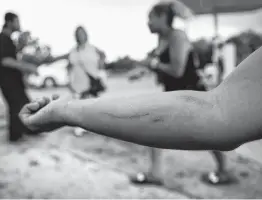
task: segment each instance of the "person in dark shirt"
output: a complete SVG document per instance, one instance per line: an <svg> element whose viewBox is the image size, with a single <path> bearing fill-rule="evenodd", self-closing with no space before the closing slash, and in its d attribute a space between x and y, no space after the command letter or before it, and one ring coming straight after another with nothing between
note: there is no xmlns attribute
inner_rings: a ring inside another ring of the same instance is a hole
<svg viewBox="0 0 262 200"><path fill-rule="evenodd" d="M8 106L9 116L9 141L17 141L22 138L22 134L32 134L32 132L27 129L19 119L18 114L22 107L30 101L25 91L25 85L23 79L23 73L36 73L37 69L35 65L20 61L17 60L17 53L23 49L26 44L26 40L21 40L17 47L13 42L11 38L11 34L16 31L20 31L20 26L19 19L17 15L13 13L6 13L4 19L5 23L2 30L0 34L0 86L4 97Z"/></svg>

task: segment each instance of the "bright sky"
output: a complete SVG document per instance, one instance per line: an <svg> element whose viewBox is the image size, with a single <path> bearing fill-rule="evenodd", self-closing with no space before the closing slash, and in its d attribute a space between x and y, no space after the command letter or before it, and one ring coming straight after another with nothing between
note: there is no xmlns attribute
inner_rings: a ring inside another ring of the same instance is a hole
<svg viewBox="0 0 262 200"><path fill-rule="evenodd" d="M150 34L146 25L147 21L147 13L156 0L9 0L7 1L1 1L0 12L0 16L3 16L6 11L13 11L19 14L21 21L22 29L31 31L33 36L39 37L42 43L48 43L52 48L54 54L58 54L67 53L74 45L74 30L77 25L83 25L88 30L90 37L90 41L97 46L105 51L109 61L121 56L129 55L135 58L141 58L151 49L156 45L156 37ZM220 34L225 37L246 29L259 27L258 14L257 12L244 14L224 15L219 18L220 30ZM212 17L208 16L203 16L190 21L187 25L188 32L191 39L196 39L202 37L211 37L214 33ZM0 23L3 24L3 17L0 17Z"/></svg>

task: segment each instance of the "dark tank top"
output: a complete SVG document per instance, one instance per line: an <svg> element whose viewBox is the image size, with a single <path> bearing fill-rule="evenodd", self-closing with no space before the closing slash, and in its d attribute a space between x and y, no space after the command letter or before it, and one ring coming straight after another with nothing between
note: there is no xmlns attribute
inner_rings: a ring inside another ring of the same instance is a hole
<svg viewBox="0 0 262 200"><path fill-rule="evenodd" d="M195 58L196 54L193 52L195 51L190 51L188 55L184 73L182 77L178 78L176 78L160 70L156 70L157 78L158 78L158 82L164 86L165 91L186 90L195 90L199 80L199 78L197 74L196 69L198 67L195 61L196 57ZM158 55L154 54L154 50L151 54L151 56L158 57L161 63L166 64L171 64L169 52L169 48L166 48L162 53Z"/></svg>

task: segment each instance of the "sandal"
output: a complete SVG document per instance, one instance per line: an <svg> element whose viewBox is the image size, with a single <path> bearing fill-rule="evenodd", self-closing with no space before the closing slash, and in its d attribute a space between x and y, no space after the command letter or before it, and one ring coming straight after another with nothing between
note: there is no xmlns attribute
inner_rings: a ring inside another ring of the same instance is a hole
<svg viewBox="0 0 262 200"><path fill-rule="evenodd" d="M162 186L163 184L163 182L159 179L155 178L151 175L150 175L143 173L138 173L136 176L132 177L130 177L130 181L134 184L139 185L153 185Z"/></svg>
<svg viewBox="0 0 262 200"><path fill-rule="evenodd" d="M80 137L84 136L84 135L86 132L87 131L81 128L75 128L74 130L74 134L76 137Z"/></svg>
<svg viewBox="0 0 262 200"><path fill-rule="evenodd" d="M210 172L212 173L204 174L202 177L202 181L207 184L212 185L226 185L234 183L235 181L228 173L224 173Z"/></svg>

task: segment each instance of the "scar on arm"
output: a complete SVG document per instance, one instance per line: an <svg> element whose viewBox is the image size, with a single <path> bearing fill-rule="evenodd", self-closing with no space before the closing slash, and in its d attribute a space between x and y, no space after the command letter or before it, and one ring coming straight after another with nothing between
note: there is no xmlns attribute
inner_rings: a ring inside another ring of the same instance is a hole
<svg viewBox="0 0 262 200"><path fill-rule="evenodd" d="M150 117L150 114L148 113L141 114L129 115L117 115L110 113L102 113L105 114L113 118L120 119L132 119L130 120L134 119L132 120L136 119L140 119L144 117L148 117L149 121L153 122L154 123L160 123L165 121L164 117L162 116L158 116Z"/></svg>
<svg viewBox="0 0 262 200"><path fill-rule="evenodd" d="M165 121L164 117L159 117L161 116L157 117L154 117L151 121L154 123L160 123Z"/></svg>
<svg viewBox="0 0 262 200"><path fill-rule="evenodd" d="M196 97L184 95L183 95L179 97L183 100L185 100L185 102L192 103L194 103L202 107L207 107L211 109L212 108L214 108L214 105L211 103L202 99Z"/></svg>
<svg viewBox="0 0 262 200"><path fill-rule="evenodd" d="M147 113L140 114L126 115L117 115L110 113L102 113L108 115L110 117L118 119L142 119L140 118L148 116L151 114Z"/></svg>
<svg viewBox="0 0 262 200"><path fill-rule="evenodd" d="M151 114L149 113L145 113L129 114L131 115L125 114L120 114L106 113L102 113L112 118L119 119L125 119L136 120L143 119L147 118L150 122L155 123L161 123L165 121L166 119L166 117L155 111ZM214 108L214 105L211 103L202 99L196 97L184 95L179 97L187 103L193 103L202 107L206 107L210 109ZM167 110L170 110L170 106L166 107ZM154 113L156 114L153 114Z"/></svg>

